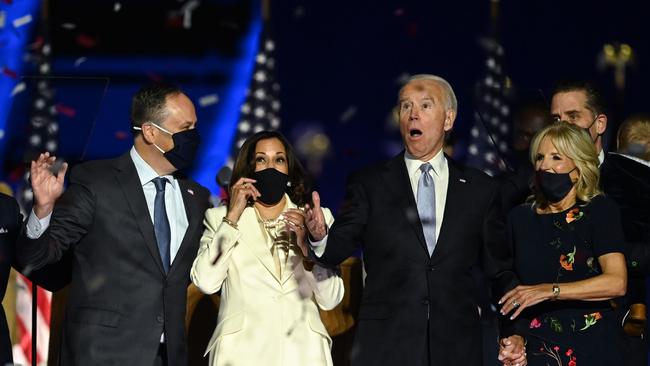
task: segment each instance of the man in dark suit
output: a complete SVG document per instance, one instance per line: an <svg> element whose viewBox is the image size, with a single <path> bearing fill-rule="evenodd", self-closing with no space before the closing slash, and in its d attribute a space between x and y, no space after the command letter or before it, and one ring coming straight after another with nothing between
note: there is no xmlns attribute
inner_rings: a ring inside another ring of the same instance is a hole
<svg viewBox="0 0 650 366"><path fill-rule="evenodd" d="M388 365L482 365L482 345L481 328L471 272L473 266L480 265L493 284L496 299L518 283L511 269L512 262L511 251L507 243L496 182L481 172L458 164L442 153L444 134L451 130L456 116L457 104L452 88L444 79L433 75L418 75L411 78L400 91L397 114L406 151L386 162L360 171L349 179L344 208L328 232L323 220L318 194L313 194L314 207L307 210L307 223L317 260L326 265L336 265L351 255L361 244L367 274L359 316L358 328L351 356L353 365L373 366ZM506 365L525 362L523 340L519 335L501 341L508 345Z"/></svg>
<svg viewBox="0 0 650 366"><path fill-rule="evenodd" d="M186 289L189 283L189 270L197 251L203 229L201 224L204 212L208 206L209 192L203 187L175 172L192 162L198 145L195 108L189 98L174 86L152 85L138 91L132 101L131 117L134 134L134 146L129 152L115 159L92 161L79 165L72 170L68 187L62 195L65 164L57 176L51 173L53 158L46 153L32 163L31 174L35 205L17 245L17 256L21 264L37 268L60 261L67 253L71 258L71 282L65 316L59 364L64 365L187 365L187 346L185 340Z"/></svg>
<svg viewBox="0 0 650 366"><path fill-rule="evenodd" d="M17 236L21 229L22 221L22 216L18 205L14 198L0 193L0 303L4 297L11 268L13 261L13 249ZM9 332L3 307L0 304L0 365L12 364L12 349L9 336Z"/></svg>
<svg viewBox="0 0 650 366"><path fill-rule="evenodd" d="M622 163L627 158L605 153L603 139L608 121L603 101L598 91L591 83L583 81L570 81L559 84L554 91L551 104L551 118L556 121L563 120L583 128L590 136L599 155L601 178L601 187L605 194L615 199L621 208L621 217L626 238L625 254L628 271L628 284L625 308L634 310L632 318L625 318L624 322L633 319L642 323L640 328L645 331L647 315L644 296L645 292L645 274L648 270L650 262L650 251L648 244L629 239L637 236L632 231L630 223L639 220L645 216L636 216L637 213L647 212L647 207L644 207L644 196L647 200L647 194L629 174L622 174L621 168L629 166L629 162ZM647 337L626 332L621 338L623 353L623 365L635 366L648 364L648 352ZM629 205L638 207L631 211ZM640 267L644 263L645 269Z"/></svg>

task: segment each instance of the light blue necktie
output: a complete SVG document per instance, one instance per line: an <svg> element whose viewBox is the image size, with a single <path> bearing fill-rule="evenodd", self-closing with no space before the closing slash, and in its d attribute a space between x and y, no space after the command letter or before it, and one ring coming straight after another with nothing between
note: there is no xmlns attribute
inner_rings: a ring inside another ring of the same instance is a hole
<svg viewBox="0 0 650 366"><path fill-rule="evenodd" d="M170 245L171 237L170 226L166 212L165 197L165 183L167 183L167 179L159 177L152 180L156 188L156 194L154 204L154 229L160 255L165 273L168 274L170 267Z"/></svg>
<svg viewBox="0 0 650 366"><path fill-rule="evenodd" d="M429 255L431 256L434 250L436 243L435 196L435 188L432 176L429 172L433 169L429 163L425 163L420 166L421 174L418 184L417 201L417 207L425 238Z"/></svg>

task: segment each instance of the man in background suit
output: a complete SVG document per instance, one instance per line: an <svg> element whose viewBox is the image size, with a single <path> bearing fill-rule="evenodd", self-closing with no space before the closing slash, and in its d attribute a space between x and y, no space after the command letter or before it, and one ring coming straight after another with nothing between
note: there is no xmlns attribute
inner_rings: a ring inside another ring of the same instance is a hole
<svg viewBox="0 0 650 366"><path fill-rule="evenodd" d="M307 210L308 226L317 260L326 265L335 265L346 259L361 245L367 274L359 316L358 328L352 353L352 364L357 366L404 365L412 366L461 364L479 366L482 362L482 336L471 270L474 265L480 265L494 286L493 296L497 298L516 285L517 280L512 270L512 254L507 242L496 182L477 170L460 165L442 153L444 134L451 130L456 117L457 103L451 86L442 78L432 75L415 75L399 91L398 115L401 133L406 150L387 162L362 170L349 179L344 207L328 233L317 193L313 194L314 207ZM519 335L501 341L507 346L505 364L525 363L523 340Z"/></svg>
<svg viewBox="0 0 650 366"><path fill-rule="evenodd" d="M18 205L15 199L7 195L0 193L0 302L4 297L11 268L13 261L13 249L17 236L21 229L22 221L22 216ZM12 353L12 349L4 310L1 304L0 305L0 365L13 364Z"/></svg>
<svg viewBox="0 0 650 366"><path fill-rule="evenodd" d="M192 162L199 142L195 110L191 100L176 87L157 84L142 88L134 95L131 111L134 145L129 152L115 159L92 161L79 165L72 170L68 188L63 195L63 179L67 166L63 166L56 177L51 171L54 160L46 152L31 164L31 178L36 203L16 248L19 263L37 268L60 261L67 253L71 258L71 281L64 322L60 358L60 365L187 365L187 349L184 322L186 311L186 290L189 283L189 270L197 251L203 228L201 224L204 212L208 206L209 193L204 187L176 173Z"/></svg>
<svg viewBox="0 0 650 366"><path fill-rule="evenodd" d="M632 204L640 208L642 213L646 209L642 203L647 194L641 187L635 186L635 182L628 176L621 175L619 170L622 157L618 157L614 154L605 154L603 140L607 126L608 118L605 112L604 103L599 92L591 83L582 81L561 82L555 89L551 103L551 116L553 120L558 121L563 120L583 128L590 136L598 153L601 175L601 187L606 195L615 199L621 208L622 223L626 237L625 254L628 272L628 286L626 296L625 310L631 309L631 318L642 323L641 328L645 330L647 316L644 295L639 295L639 291L645 292L645 274L650 271L650 251L647 244L629 238L637 236L629 232L630 228L630 220L640 220L636 215L636 210L630 210L624 206ZM623 365L635 366L648 364L648 349L647 340L640 334L626 334L620 338L622 342ZM626 185L630 188L622 195L620 189Z"/></svg>

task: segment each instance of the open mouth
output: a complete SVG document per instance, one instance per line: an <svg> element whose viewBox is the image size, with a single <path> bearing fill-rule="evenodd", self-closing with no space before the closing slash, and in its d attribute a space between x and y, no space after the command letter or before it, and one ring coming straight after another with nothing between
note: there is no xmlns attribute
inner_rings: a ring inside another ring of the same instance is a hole
<svg viewBox="0 0 650 366"><path fill-rule="evenodd" d="M409 135L412 137L420 137L422 135L422 131L418 129L410 129L409 131Z"/></svg>

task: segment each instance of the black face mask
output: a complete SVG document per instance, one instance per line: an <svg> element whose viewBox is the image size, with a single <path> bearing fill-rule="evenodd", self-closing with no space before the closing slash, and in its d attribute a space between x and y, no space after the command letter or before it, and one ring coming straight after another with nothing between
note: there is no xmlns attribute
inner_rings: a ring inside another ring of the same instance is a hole
<svg viewBox="0 0 650 366"><path fill-rule="evenodd" d="M286 193L289 181L289 176L273 168L268 168L260 171L254 172L252 178L256 180L255 186L261 195L258 200L264 204L269 205L275 205L280 201L285 193Z"/></svg>
<svg viewBox="0 0 650 366"><path fill-rule="evenodd" d="M570 172L576 168L567 173L552 173L540 170L536 171L536 182L537 186L541 191L544 196L549 202L554 203L561 201L569 192L573 188L574 184L570 177Z"/></svg>
<svg viewBox="0 0 650 366"><path fill-rule="evenodd" d="M181 170L191 165L195 158L200 142L200 136L197 129L190 129L172 134L174 146L171 150L164 152L164 156L176 169Z"/></svg>

